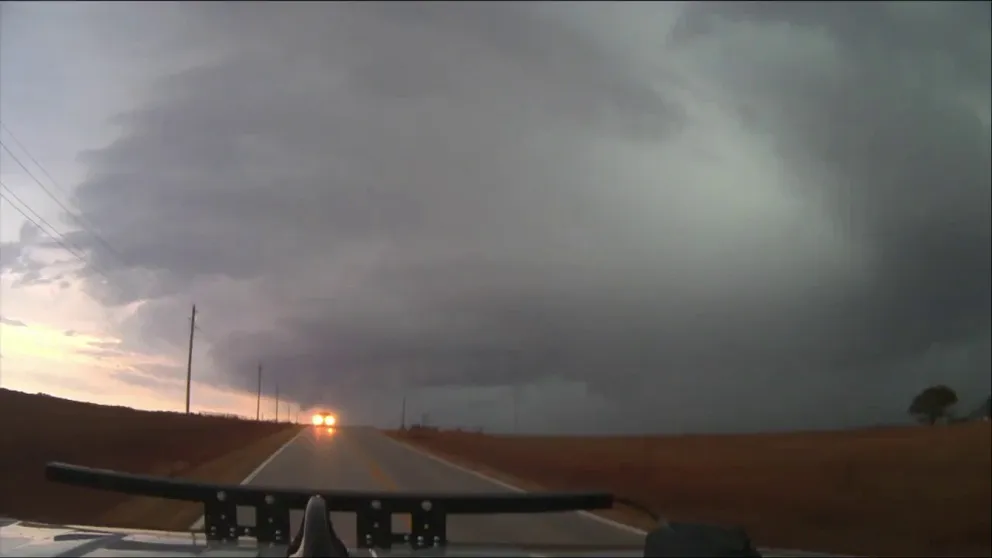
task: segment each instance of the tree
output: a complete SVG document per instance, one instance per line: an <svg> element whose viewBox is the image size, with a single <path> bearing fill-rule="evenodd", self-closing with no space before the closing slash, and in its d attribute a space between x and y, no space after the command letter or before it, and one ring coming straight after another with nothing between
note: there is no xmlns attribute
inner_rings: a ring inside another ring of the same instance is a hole
<svg viewBox="0 0 992 558"><path fill-rule="evenodd" d="M947 416L950 407L959 401L956 392L950 387L943 385L935 385L925 389L914 398L907 412L921 422L934 425L938 419Z"/></svg>

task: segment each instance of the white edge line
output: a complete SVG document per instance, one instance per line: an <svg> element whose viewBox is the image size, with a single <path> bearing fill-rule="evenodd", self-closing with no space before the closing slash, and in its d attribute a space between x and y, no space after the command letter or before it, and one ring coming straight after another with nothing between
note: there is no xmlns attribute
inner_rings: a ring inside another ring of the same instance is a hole
<svg viewBox="0 0 992 558"><path fill-rule="evenodd" d="M522 493L526 492L526 490L489 476L482 473L454 463L409 444L388 436L383 435L388 439L421 455L429 458L437 462L460 471L515 492ZM637 535L646 536L647 532L641 529L612 520L583 510L575 512L581 515L608 525Z"/></svg>
<svg viewBox="0 0 992 558"><path fill-rule="evenodd" d="M521 493L528 492L521 488L452 462L410 444L387 435L379 433L385 438L399 445L439 463L515 492ZM573 512L612 527L634 534L644 536L648 534L645 530L635 527L583 510ZM852 555L841 555L820 553L802 550L770 548L758 548L759 552L796 556L843 558L856 558Z"/></svg>
<svg viewBox="0 0 992 558"><path fill-rule="evenodd" d="M287 448L309 429L303 427L300 432L285 443L269 456L243 480L238 484L248 484L268 465L276 458ZM204 519L202 515L198 520L191 525L189 531L202 531Z"/></svg>

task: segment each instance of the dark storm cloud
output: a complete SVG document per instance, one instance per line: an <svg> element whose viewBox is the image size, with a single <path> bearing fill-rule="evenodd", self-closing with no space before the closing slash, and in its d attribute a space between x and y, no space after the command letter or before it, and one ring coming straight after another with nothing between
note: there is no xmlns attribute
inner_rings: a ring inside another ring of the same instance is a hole
<svg viewBox="0 0 992 558"><path fill-rule="evenodd" d="M26 254L26 248L37 242L40 235L40 228L28 221L24 221L18 232L18 239L0 243L0 272L25 273L36 268L30 264L35 261Z"/></svg>
<svg viewBox="0 0 992 558"><path fill-rule="evenodd" d="M717 4L691 9L685 22L723 15L735 21L782 23L812 32L825 31L834 37L838 65L831 71L798 71L794 65L755 60L745 55L738 62L742 90L749 93L750 108L772 129L784 156L803 163L838 224L852 231L874 255L874 278L863 290L867 304L852 315L866 330L886 333L868 338L867 350L888 354L904 350L922 350L931 343L950 340L988 326L990 302L990 142L988 112L991 79L989 3L966 3L946 6L878 3L863 5L799 3Z"/></svg>
<svg viewBox="0 0 992 558"><path fill-rule="evenodd" d="M10 326L15 327L27 327L26 323L20 320L15 319L0 315L0 323Z"/></svg>
<svg viewBox="0 0 992 558"><path fill-rule="evenodd" d="M83 154L90 175L77 189L78 206L130 265L92 253L118 284L92 290L113 304L148 299L125 326L127 341L182 347L189 300L196 300L213 321L206 336L219 371L210 380L250 391L257 361L277 375L282 391L306 405L330 401L359 415L409 389L434 390L433 406L448 405L450 421L474 422L473 407L450 402L472 390L533 383L527 401L544 426L651 428L779 427L863 423L898 418L912 393L937 380L987 394L989 386L990 244L989 24L986 6L974 4L722 4L593 6L580 13L538 4L269 4L184 4L183 44L199 44L211 54L202 65L163 77L138 107L115 117L123 132L112 144ZM629 31L645 21L673 30L667 37ZM556 400L562 381L588 390Z"/></svg>

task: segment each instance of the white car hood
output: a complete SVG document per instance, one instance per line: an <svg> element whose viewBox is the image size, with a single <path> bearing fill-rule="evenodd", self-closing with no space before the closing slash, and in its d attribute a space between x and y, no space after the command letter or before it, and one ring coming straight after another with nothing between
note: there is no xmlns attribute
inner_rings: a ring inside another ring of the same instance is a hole
<svg viewBox="0 0 992 558"><path fill-rule="evenodd" d="M281 545L261 545L250 539L244 539L236 543L208 543L203 533L150 531L73 525L57 525L0 518L0 557L56 557L115 558L136 557L140 558L161 557L286 557L286 547ZM399 545L388 551L382 550L348 549L351 557L454 556L530 557L536 554L519 548L504 548L450 544L446 548L413 552ZM627 549L612 551L578 552L574 548L556 553L562 556L593 556L638 557L642 554ZM541 556L552 556L556 554L542 551Z"/></svg>

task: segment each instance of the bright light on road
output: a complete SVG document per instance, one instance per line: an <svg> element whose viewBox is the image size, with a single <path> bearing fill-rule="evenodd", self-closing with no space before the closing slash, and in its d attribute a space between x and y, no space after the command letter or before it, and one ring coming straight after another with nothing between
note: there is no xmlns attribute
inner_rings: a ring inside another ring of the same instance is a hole
<svg viewBox="0 0 992 558"><path fill-rule="evenodd" d="M336 423L336 419L333 415L329 415L324 418L324 423L329 426L334 426Z"/></svg>
<svg viewBox="0 0 992 558"><path fill-rule="evenodd" d="M319 426L323 424L324 424L324 419L321 415L317 414L318 415L313 415L312 420L312 421L315 426ZM332 423L329 424L333 424L333 421Z"/></svg>

